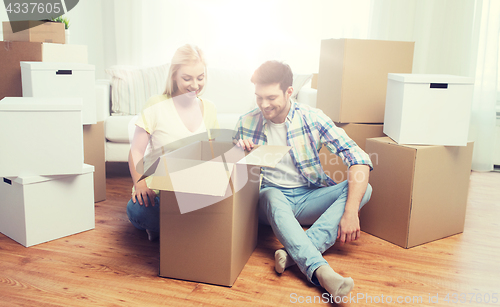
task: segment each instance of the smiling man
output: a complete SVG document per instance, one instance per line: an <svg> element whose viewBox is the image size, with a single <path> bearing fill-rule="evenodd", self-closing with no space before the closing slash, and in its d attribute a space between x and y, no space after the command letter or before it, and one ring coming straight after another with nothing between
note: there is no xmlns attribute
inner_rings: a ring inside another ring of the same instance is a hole
<svg viewBox="0 0 500 307"><path fill-rule="evenodd" d="M354 286L352 278L346 278L335 272L322 255L338 238L341 243L356 241L360 235L358 211L371 197L371 187L368 183L369 171L373 168L369 156L354 143L341 128L336 127L332 121L321 110L297 103L291 99L293 91L293 75L289 65L275 61L267 61L254 72L251 81L254 85L258 108L240 117L236 127L237 132L236 139L239 146L250 151L254 145L280 145L293 147L275 168L263 168L259 205L259 220L271 226L275 234L285 248L275 251L275 270L282 274L287 267L296 264L313 284L324 287L332 296L347 296ZM318 151L324 146L342 158L344 163L349 166L348 180L337 184L325 174L321 166ZM310 226L305 232L301 226Z"/></svg>

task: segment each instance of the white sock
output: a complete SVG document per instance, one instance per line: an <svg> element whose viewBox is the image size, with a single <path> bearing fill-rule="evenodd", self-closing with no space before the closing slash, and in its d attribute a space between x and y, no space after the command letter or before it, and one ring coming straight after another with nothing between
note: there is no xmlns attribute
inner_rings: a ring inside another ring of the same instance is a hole
<svg viewBox="0 0 500 307"><path fill-rule="evenodd" d="M347 296L354 286L354 282L352 278L348 277L346 278L337 273L328 265L323 265L318 268L315 272L317 278L321 286L331 294L335 297L340 296L340 297Z"/></svg>
<svg viewBox="0 0 500 307"><path fill-rule="evenodd" d="M292 259L284 249L277 249L275 253L275 268L276 272L280 273L280 274L284 272L285 269L295 264L294 260Z"/></svg>

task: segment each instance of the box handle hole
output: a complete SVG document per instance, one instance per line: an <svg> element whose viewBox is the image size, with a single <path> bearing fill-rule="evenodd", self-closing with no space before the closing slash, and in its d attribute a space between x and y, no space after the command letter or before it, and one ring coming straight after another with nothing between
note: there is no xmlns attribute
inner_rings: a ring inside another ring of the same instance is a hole
<svg viewBox="0 0 500 307"><path fill-rule="evenodd" d="M446 83L430 83L430 88L446 89L448 88L448 84Z"/></svg>
<svg viewBox="0 0 500 307"><path fill-rule="evenodd" d="M72 70L58 70L57 72L56 70L56 75L72 75Z"/></svg>
<svg viewBox="0 0 500 307"><path fill-rule="evenodd" d="M10 179L4 178L3 177L3 181L8 184L11 185L12 185L12 181Z"/></svg>

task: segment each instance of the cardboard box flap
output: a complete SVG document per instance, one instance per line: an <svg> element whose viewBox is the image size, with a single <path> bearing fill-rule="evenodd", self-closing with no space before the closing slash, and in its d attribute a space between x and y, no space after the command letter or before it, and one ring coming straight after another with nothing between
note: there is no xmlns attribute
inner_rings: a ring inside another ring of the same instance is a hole
<svg viewBox="0 0 500 307"><path fill-rule="evenodd" d="M82 169L81 173L70 175L64 174L66 175L51 175L47 176L33 175L28 175L30 174L23 175L16 177L8 177L7 179L13 182L24 185L43 182L53 180L58 180L69 176L73 176L80 175L92 172L94 172L94 166L86 164L82 164Z"/></svg>
<svg viewBox="0 0 500 307"><path fill-rule="evenodd" d="M469 77L459 76L454 75L436 74L410 74L388 73L388 79L406 83L420 83L427 84L434 83L457 84L474 84L474 79Z"/></svg>
<svg viewBox="0 0 500 307"><path fill-rule="evenodd" d="M242 164L253 165L264 167L269 167L274 168L282 159L288 152L292 148L289 146L282 146L267 145L263 146L260 146L254 149L245 157L238 162L238 163Z"/></svg>
<svg viewBox="0 0 500 307"><path fill-rule="evenodd" d="M378 137L376 138L372 138L373 140L384 143L394 145L396 145L400 147L404 147L414 149L421 149L437 147L441 147L443 145L421 145L403 144L399 144L389 137Z"/></svg>
<svg viewBox="0 0 500 307"><path fill-rule="evenodd" d="M218 157L210 161L203 161L174 158L163 156L160 160L148 188L154 189L214 196L224 196L228 187L230 175L235 164L227 163L223 163L222 158Z"/></svg>
<svg viewBox="0 0 500 307"><path fill-rule="evenodd" d="M82 98L45 98L23 97L4 97L0 102L0 111L17 111L15 112L24 111L70 111L74 110L77 111L81 111L83 106L82 103Z"/></svg>
<svg viewBox="0 0 500 307"><path fill-rule="evenodd" d="M27 68L33 71L70 71L74 70L79 71L95 71L95 66L90 64L78 63L56 62L41 62L21 61L20 64L22 68Z"/></svg>

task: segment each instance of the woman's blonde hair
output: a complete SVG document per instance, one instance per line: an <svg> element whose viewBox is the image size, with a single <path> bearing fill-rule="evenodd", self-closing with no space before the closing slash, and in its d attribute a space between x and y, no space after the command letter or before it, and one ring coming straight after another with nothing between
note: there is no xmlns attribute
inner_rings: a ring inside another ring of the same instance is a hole
<svg viewBox="0 0 500 307"><path fill-rule="evenodd" d="M203 52L199 47L190 44L186 44L178 48L175 53L171 61L170 67L168 72L166 86L165 90L163 94L170 98L176 92L178 88L176 83L174 79L175 75L179 69L183 65L191 65L200 62L205 66L205 81L207 77L206 74L206 64Z"/></svg>

